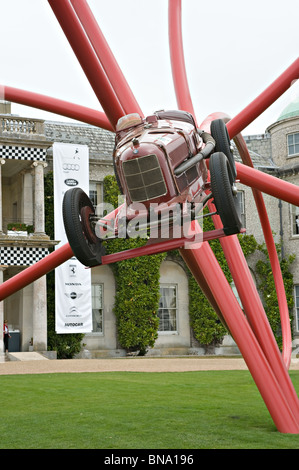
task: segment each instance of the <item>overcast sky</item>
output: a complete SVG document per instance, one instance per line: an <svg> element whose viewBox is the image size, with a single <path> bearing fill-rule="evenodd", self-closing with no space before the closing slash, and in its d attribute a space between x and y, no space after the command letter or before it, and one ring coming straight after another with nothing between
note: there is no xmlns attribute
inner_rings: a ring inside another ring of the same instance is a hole
<svg viewBox="0 0 299 470"><path fill-rule="evenodd" d="M183 36L186 66L190 90L197 119L200 124L208 114L218 111L224 112L233 117L255 98L283 72L299 56L298 0L210 0L205 2L201 0L182 0ZM0 0L1 12L0 43L0 84L37 92L97 109L101 107L49 5L47 0ZM172 81L168 42L168 0L89 0L89 4L144 114L149 114L158 109L176 109L177 105ZM263 133L268 125L274 122L289 101L299 96L299 80L280 99L247 128L243 131L243 135ZM56 120L67 119L13 103L12 112L19 115Z"/></svg>

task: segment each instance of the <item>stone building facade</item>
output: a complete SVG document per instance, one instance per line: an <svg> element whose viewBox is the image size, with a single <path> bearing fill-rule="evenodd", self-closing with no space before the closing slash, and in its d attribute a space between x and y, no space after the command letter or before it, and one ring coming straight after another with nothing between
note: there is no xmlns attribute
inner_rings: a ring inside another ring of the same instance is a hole
<svg viewBox="0 0 299 470"><path fill-rule="evenodd" d="M10 103L1 103L0 116L0 265L0 282L5 281L47 254L49 249L59 242L50 239L44 231L44 195L43 176L53 169L53 143L58 142L87 145L89 149L90 196L96 206L103 199L103 180L106 175L113 174L112 153L114 145L114 135L108 131L79 123L66 123L23 118L11 114ZM291 116L286 109L276 122L269 126L264 135L245 136L255 168L299 185L299 107L292 105ZM183 265L167 257L160 268L160 279L161 291L174 306L172 314L175 320L175 328L169 329L163 323L163 301L161 305L161 326L155 346L148 354L152 355L175 354L204 354L205 350L194 340L189 322L188 278ZM47 351L47 335L46 282L44 277L0 303L0 321L7 319L11 330L18 339L15 350L26 351L30 350ZM116 323L113 310L116 287L112 269L108 266L99 266L92 269L92 295L93 309L96 319L93 332L85 335L81 356L89 358L125 355L125 351L120 348L117 341ZM266 205L272 229L275 234L275 241L281 243L285 254L295 253L297 257L292 267L294 278L295 317L294 326L294 352L299 342L299 223L299 209L264 194ZM263 242L263 235L254 205L251 188L238 184L239 199L247 233L254 234L259 242ZM215 349L216 354L237 353L238 349L228 335L220 347ZM31 233L11 233L12 224L23 223ZM250 260L253 274L256 260ZM236 150L235 157L239 158Z"/></svg>

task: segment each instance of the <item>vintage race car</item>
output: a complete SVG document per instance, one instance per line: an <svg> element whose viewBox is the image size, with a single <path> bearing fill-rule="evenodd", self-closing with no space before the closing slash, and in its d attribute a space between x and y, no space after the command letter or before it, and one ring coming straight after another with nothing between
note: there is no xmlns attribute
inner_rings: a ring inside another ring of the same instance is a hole
<svg viewBox="0 0 299 470"><path fill-rule="evenodd" d="M219 119L212 122L210 133L197 129L192 115L183 111L159 111L143 119L137 114L132 114L122 117L117 123L113 161L116 179L121 193L125 196L126 204L125 216L122 212L122 223L129 224L138 211L138 218L143 221L142 227L148 238L153 219L160 226L167 222L169 226L174 224L173 212L180 215L175 217L175 222L183 226L187 218L189 222L197 217L209 201L212 199L223 224L224 235L229 235L240 232L242 227L236 187L236 168L225 123ZM79 188L73 188L65 193L63 205L63 216L67 237L75 255L82 263L88 266L100 264L102 253L102 238L118 237L120 211L113 212L113 225L109 215L103 218L96 216L94 208L88 196ZM153 212L158 213L158 217L151 217ZM169 231L169 238L175 232ZM173 209L171 217L169 209Z"/></svg>
<svg viewBox="0 0 299 470"><path fill-rule="evenodd" d="M126 195L129 204L140 201L148 207L153 203L162 203L173 204L179 202L192 201L203 193L202 189L206 183L208 174L206 165L203 158L198 159L198 163L184 169L184 162L192 161L204 146L203 138L197 131L192 116L187 113L178 112L158 112L144 120L137 115L129 115L119 120L117 128L114 156L115 168L121 192Z"/></svg>

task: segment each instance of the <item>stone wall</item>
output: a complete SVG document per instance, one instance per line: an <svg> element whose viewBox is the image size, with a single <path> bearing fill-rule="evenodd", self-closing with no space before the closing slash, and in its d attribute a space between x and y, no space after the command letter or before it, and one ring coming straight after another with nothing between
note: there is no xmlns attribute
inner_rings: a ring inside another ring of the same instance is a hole
<svg viewBox="0 0 299 470"><path fill-rule="evenodd" d="M269 133L265 133L267 134L252 135L248 136L244 136L244 139L246 143L249 150L255 152L260 155L267 158L271 159L271 137Z"/></svg>

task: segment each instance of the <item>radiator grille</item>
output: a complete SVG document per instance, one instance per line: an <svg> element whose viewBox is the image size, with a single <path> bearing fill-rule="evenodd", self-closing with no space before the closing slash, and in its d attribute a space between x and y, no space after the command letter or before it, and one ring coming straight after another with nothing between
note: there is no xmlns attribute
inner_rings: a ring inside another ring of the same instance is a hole
<svg viewBox="0 0 299 470"><path fill-rule="evenodd" d="M152 154L123 162L123 168L124 174L127 184L132 202L138 202L150 200L166 194L167 190L165 182L157 156Z"/></svg>

